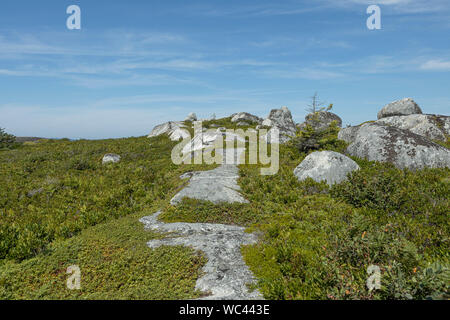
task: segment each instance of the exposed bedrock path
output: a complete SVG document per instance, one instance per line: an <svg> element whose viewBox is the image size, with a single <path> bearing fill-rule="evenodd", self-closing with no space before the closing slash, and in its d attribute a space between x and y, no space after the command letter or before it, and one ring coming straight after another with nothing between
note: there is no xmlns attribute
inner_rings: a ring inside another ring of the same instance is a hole
<svg viewBox="0 0 450 320"><path fill-rule="evenodd" d="M147 229L156 230L163 232L170 232L167 238L160 240L152 240L147 243L150 248L155 248L166 245L170 246L183 245L202 251L206 254L208 261L203 268L204 275L196 281L196 289L212 294L201 299L221 300L242 300L263 299L262 295L256 290L249 292L247 285L255 281L253 275L243 260L241 252L241 246L256 243L257 238L254 234L246 233L244 227L220 224L204 223L165 223L158 220L160 211L152 215L140 219ZM235 164L228 164L209 171L187 173L180 178L191 177L188 185L172 198L171 204L176 205L185 197L211 201L215 203L231 202L245 203L249 202L239 193L240 188L237 182L239 170Z"/></svg>
<svg viewBox="0 0 450 320"><path fill-rule="evenodd" d="M171 246L183 245L202 251L206 254L208 261L203 268L204 275L196 281L196 289L212 294L201 299L221 300L240 300L263 299L257 290L250 292L247 287L247 284L254 282L253 275L243 260L240 249L242 245L254 244L257 240L255 235L244 232L244 227L233 226L220 224L198 223L165 223L158 221L159 211L153 215L145 217L140 220L144 224L147 229L156 230L164 232L173 232L169 237L161 240L152 240L147 243L150 248L155 248L166 245Z"/></svg>
<svg viewBox="0 0 450 320"><path fill-rule="evenodd" d="M171 204L176 205L185 197L201 200L206 200L215 203L227 202L231 203L235 202L240 203L248 203L248 201L239 193L240 187L237 182L239 175L239 169L234 165L222 165L213 170L192 172L181 176L183 178L191 176L188 185L178 193L171 199Z"/></svg>

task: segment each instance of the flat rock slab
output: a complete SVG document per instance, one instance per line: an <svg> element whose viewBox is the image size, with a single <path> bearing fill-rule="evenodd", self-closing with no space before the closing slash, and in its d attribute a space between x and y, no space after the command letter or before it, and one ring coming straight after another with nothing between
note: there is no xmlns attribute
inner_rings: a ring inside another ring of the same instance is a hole
<svg viewBox="0 0 450 320"><path fill-rule="evenodd" d="M188 185L173 197L170 202L173 205L180 203L184 197L209 201L215 203L221 203L225 202L232 203L248 203L248 201L239 193L240 187L237 182L239 175L239 169L234 165L222 165L215 169L207 171L199 171L191 173L191 177Z"/></svg>
<svg viewBox="0 0 450 320"><path fill-rule="evenodd" d="M253 234L245 233L245 228L243 227L219 224L201 223L164 223L158 220L160 211L152 215L139 219L144 224L146 229L155 230L172 233L169 237L161 240L152 240L146 244L151 248L156 248L162 246L176 246L180 245L192 247L193 249L202 251L206 254L208 261L203 268L204 275L196 281L196 289L212 294L201 299L208 300L247 300L262 299L261 294L257 290L250 292L246 284L254 283L255 279L242 258L241 251L241 246L256 243L257 237Z"/></svg>

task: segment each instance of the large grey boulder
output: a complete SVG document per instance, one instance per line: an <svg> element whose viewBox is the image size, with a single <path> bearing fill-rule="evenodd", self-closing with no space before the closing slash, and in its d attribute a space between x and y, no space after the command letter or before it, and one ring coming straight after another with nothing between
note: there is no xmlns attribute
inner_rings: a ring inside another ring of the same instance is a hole
<svg viewBox="0 0 450 320"><path fill-rule="evenodd" d="M330 151L322 151L318 152L314 152L307 156L294 170L294 174L300 182L310 177L317 182L325 181L330 185L341 182L346 180L349 173L359 169L360 168L356 162L346 156L336 152Z"/></svg>
<svg viewBox="0 0 450 320"><path fill-rule="evenodd" d="M121 159L120 155L115 154L111 153L107 153L109 154L105 154L102 160L103 165L104 164L109 163L116 163L120 161Z"/></svg>
<svg viewBox="0 0 450 320"><path fill-rule="evenodd" d="M191 113L186 117L185 121L189 121L194 122L192 121L197 121L197 117L195 113L191 112L193 113Z"/></svg>
<svg viewBox="0 0 450 320"><path fill-rule="evenodd" d="M450 167L450 150L435 143L420 135L418 135L408 130L401 129L391 126L383 125L379 123L368 123L360 126L353 140L346 150L348 154L371 161L375 161L392 163L399 168L406 168L414 170L425 168L431 168Z"/></svg>
<svg viewBox="0 0 450 320"><path fill-rule="evenodd" d="M236 122L254 122L260 124L262 121L262 119L256 116L246 112L240 112L232 115L231 122L235 123Z"/></svg>
<svg viewBox="0 0 450 320"><path fill-rule="evenodd" d="M342 119L337 115L333 113L326 111L319 111L319 112L308 114L305 118L305 123L300 125L300 129L307 125L310 125L314 130L319 131L326 129L331 125L333 121L336 122L337 126L340 127L342 126Z"/></svg>
<svg viewBox="0 0 450 320"><path fill-rule="evenodd" d="M292 115L290 111L287 107L284 106L280 109L272 109L269 115L262 123L263 126L267 126L278 129L279 134L279 142L284 143L288 141L296 135L296 126L292 118ZM274 141L270 133L267 136L266 141Z"/></svg>
<svg viewBox="0 0 450 320"><path fill-rule="evenodd" d="M446 141L446 136L450 135L450 117L442 115L416 114L405 116L394 116L381 119L375 122L396 127L402 129L409 130L416 134L424 136L431 140L435 140Z"/></svg>
<svg viewBox="0 0 450 320"><path fill-rule="evenodd" d="M359 132L360 126L350 126L345 128L340 129L339 133L338 134L338 139L341 140L342 140L348 143L352 143L355 140L358 130Z"/></svg>
<svg viewBox="0 0 450 320"><path fill-rule="evenodd" d="M416 114L422 114L422 111L412 98L404 98L406 99L399 100L388 104L381 109L378 114L378 119L394 116L398 116Z"/></svg>
<svg viewBox="0 0 450 320"><path fill-rule="evenodd" d="M148 136L148 138L155 137L163 134L167 134L172 141L177 141L181 139L185 139L190 138L190 134L188 130L185 129L186 126L181 122L172 122L170 121L165 123L155 126L151 133Z"/></svg>

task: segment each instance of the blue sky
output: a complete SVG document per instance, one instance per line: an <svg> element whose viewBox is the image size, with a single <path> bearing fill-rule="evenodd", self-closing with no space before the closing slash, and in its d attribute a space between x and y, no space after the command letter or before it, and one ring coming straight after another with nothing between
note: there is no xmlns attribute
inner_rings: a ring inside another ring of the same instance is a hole
<svg viewBox="0 0 450 320"><path fill-rule="evenodd" d="M388 102L406 97L413 97L426 113L450 114L450 2L446 0L383 0L379 1L347 0L262 1L232 0L222 1L84 0L2 0L0 7L0 126L19 136L67 137L72 138L106 138L146 135L156 124L170 120L183 120L189 112L196 112L199 117L206 118L215 113L219 118L240 111L246 111L265 117L272 108L288 106L297 122L303 121L309 98L316 90L323 101L334 104L334 111L343 118L344 124L356 124L375 118L378 110ZM81 6L82 30L67 30L66 25L66 8L73 4ZM368 30L366 9L371 3L381 6L382 30Z"/></svg>

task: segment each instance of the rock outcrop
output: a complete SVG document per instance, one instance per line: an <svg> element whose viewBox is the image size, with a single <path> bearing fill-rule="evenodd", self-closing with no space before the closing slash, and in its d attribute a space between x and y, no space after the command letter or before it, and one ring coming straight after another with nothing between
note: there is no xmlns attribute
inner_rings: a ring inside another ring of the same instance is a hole
<svg viewBox="0 0 450 320"><path fill-rule="evenodd" d="M415 114L422 114L422 111L412 98L406 98L401 100L395 101L388 104L381 109L378 114L378 119L394 116L399 116Z"/></svg>
<svg viewBox="0 0 450 320"><path fill-rule="evenodd" d="M246 233L244 227L219 224L201 223L164 223L158 220L159 212L154 214L140 219L147 229L170 233L166 238L159 240L151 240L146 244L151 248L157 248L161 246L174 246L181 245L191 247L196 250L200 250L205 253L208 260L202 271L205 274L197 280L196 289L205 292L212 294L201 299L208 300L251 300L263 298L258 290L252 291L248 289L247 285L256 283L253 275L243 260L241 253L241 245L248 245L256 243L257 238L254 234Z"/></svg>
<svg viewBox="0 0 450 320"><path fill-rule="evenodd" d="M382 124L393 126L401 129L405 129L422 136L426 137L431 140L435 140L446 141L446 137L450 135L450 117L441 115L417 114L405 116L395 116L383 118L375 122Z"/></svg>
<svg viewBox="0 0 450 320"><path fill-rule="evenodd" d="M190 137L190 132L185 129L186 127L183 122L174 122L171 121L155 126L151 133L148 136L148 138L155 137L163 134L167 134L172 141L177 141L181 139L191 138Z"/></svg>
<svg viewBox="0 0 450 320"><path fill-rule="evenodd" d="M280 109L272 109L269 115L262 123L263 126L271 127L277 129L279 133L279 142L284 143L288 141L295 136L296 132L296 126L292 118L291 113L288 108L284 106ZM274 141L273 136L270 131L267 136L265 140L270 142Z"/></svg>
<svg viewBox="0 0 450 320"><path fill-rule="evenodd" d="M351 138L351 143L347 149L347 154L372 161L387 162L392 163L399 168L422 169L427 167L431 168L450 167L450 150L435 143L422 136L409 131L391 126L383 125L379 123L368 123L358 127L357 131ZM342 134L340 138L344 138Z"/></svg>
<svg viewBox="0 0 450 320"><path fill-rule="evenodd" d="M348 126L350 127L343 128L339 131L338 135L338 139L341 140L342 140L348 143L352 143L355 140L357 133L359 130L361 126Z"/></svg>
<svg viewBox="0 0 450 320"><path fill-rule="evenodd" d="M194 158L196 154L215 149L220 154L222 159L218 162L224 164L240 164L243 160L241 156L245 150L244 148L233 148L235 147L226 148L227 144L234 145L234 143L238 141L244 144L246 139L235 133L226 132L226 128L221 127L216 130L209 129L199 132L182 148L181 152L184 159ZM222 145L218 147L216 145L220 138L222 141Z"/></svg>
<svg viewBox="0 0 450 320"><path fill-rule="evenodd" d="M214 203L248 203L248 201L239 193L240 187L237 182L239 175L239 169L234 165L223 165L215 169L207 171L201 171L189 173L190 179L186 187L185 187L170 200L171 204L175 205L181 202L184 197L195 199L210 201ZM181 177L183 178L187 176L186 175Z"/></svg>
<svg viewBox="0 0 450 320"><path fill-rule="evenodd" d="M260 124L262 121L262 119L256 116L246 112L238 112L240 113L236 113L231 116L231 122L235 123L238 122L243 122L252 123L252 122Z"/></svg>
<svg viewBox="0 0 450 320"><path fill-rule="evenodd" d="M346 156L336 152L330 151L322 151L318 152L314 152L308 155L294 170L294 174L300 182L310 177L317 182L326 181L330 186L336 183L339 183L346 180L348 174L360 168L356 162Z"/></svg>

